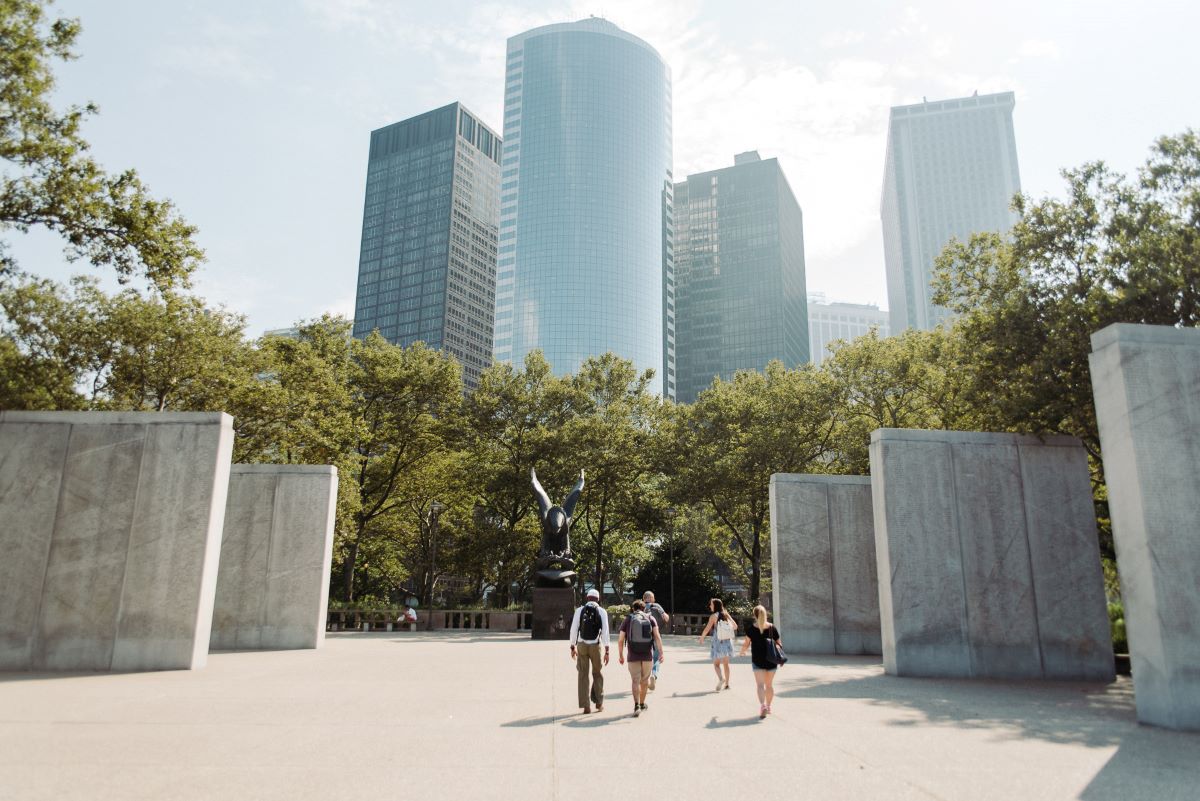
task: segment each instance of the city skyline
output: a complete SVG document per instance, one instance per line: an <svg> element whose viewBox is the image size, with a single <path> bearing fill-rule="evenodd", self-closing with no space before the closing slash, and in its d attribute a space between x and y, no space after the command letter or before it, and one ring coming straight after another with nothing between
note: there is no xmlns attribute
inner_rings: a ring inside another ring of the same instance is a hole
<svg viewBox="0 0 1200 801"><path fill-rule="evenodd" d="M101 9L82 0L59 0L55 13L81 17L80 60L59 67L61 104L96 101L102 113L84 126L99 161L114 170L134 165L157 195L170 197L199 232L210 259L195 281L201 295L247 314L251 331L285 327L328 310L352 314L364 183L360 156L366 132L459 99L492 125L501 119L505 38L537 25L600 13L659 49L674 73L676 176L712 169L734 152L755 149L776 154L787 164L806 218L809 287L846 301L886 304L878 207L888 110L893 105L1009 89L1016 91L1023 190L1035 197L1062 194L1058 170L1098 158L1125 172L1140 164L1154 138L1195 124L1200 107L1184 78L1200 67L1200 55L1186 44L1200 11L1175 3L1056 5L1017 2L1002 9L965 8L946 2L917 3L901 8L871 2L854 14L763 3L734 13L709 2L671 2L650 7L624 0L596 9L580 2L399 8L367 0L303 4L218 2L186 6L131 2ZM14 236L14 252L25 269L61 280L88 267L65 264L53 235ZM1119 96L1121 114L1107 112Z"/></svg>

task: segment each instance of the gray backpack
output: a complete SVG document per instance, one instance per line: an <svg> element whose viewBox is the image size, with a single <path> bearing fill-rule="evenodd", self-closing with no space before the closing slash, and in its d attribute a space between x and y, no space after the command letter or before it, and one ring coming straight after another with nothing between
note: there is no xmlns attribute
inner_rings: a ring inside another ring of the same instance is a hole
<svg viewBox="0 0 1200 801"><path fill-rule="evenodd" d="M631 655L645 656L650 654L652 650L654 622L645 612L632 612L629 617L629 650Z"/></svg>

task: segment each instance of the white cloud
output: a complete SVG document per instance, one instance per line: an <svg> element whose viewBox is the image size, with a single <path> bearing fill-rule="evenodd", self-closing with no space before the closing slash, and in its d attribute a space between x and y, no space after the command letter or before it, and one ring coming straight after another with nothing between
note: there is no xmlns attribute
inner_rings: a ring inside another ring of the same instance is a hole
<svg viewBox="0 0 1200 801"><path fill-rule="evenodd" d="M1040 59L1059 60L1062 54L1057 42L1049 40L1030 39L1022 42L1017 51L1018 57L1022 59Z"/></svg>

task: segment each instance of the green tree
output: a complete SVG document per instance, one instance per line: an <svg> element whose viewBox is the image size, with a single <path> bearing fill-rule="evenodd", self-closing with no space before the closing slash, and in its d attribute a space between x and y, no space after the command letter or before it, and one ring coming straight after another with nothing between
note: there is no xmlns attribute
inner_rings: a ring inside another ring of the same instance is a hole
<svg viewBox="0 0 1200 801"><path fill-rule="evenodd" d="M474 530L478 545L472 551L487 562L478 566L496 588L495 603L505 607L512 599L509 587L516 585L520 596L528 587L542 532L536 514L536 501L530 482L530 467L536 467L540 480L552 496L572 481L580 468L567 465L571 444L563 434L564 427L577 413L575 395L568 381L554 375L539 350L526 355L522 371L500 362L484 371L476 389L464 401L469 473L475 486Z"/></svg>
<svg viewBox="0 0 1200 801"><path fill-rule="evenodd" d="M751 600L758 600L765 588L763 569L769 558L769 481L772 473L826 472L835 450L835 432L844 415L845 401L836 382L810 366L790 370L773 361L763 373L741 371L729 382L718 379L691 406L677 406L660 442L671 476L669 494L677 504L701 504L708 509L730 549L716 553L746 576Z"/></svg>
<svg viewBox="0 0 1200 801"><path fill-rule="evenodd" d="M75 59L73 48L81 27L76 19L48 19L48 2L33 0L0 0L0 156L5 168L0 179L0 233L12 230L23 232L39 227L55 232L65 239L67 258L112 267L122 282L140 274L161 290L184 285L204 255L193 240L195 229L182 219L169 201L153 199L133 169L109 176L90 156L81 129L83 121L98 110L91 104L56 110L51 101L55 89L54 62ZM0 282L8 279L16 268L5 240L0 240Z"/></svg>
<svg viewBox="0 0 1200 801"><path fill-rule="evenodd" d="M1133 180L1114 172L1099 162L1064 171L1066 197L1035 201L1021 195L1013 204L1020 217L1008 238L986 233L949 245L938 259L935 301L959 313L954 330L967 357L963 362L966 400L994 430L1077 435L1092 457L1104 553L1113 555L1107 528L1099 441L1088 362L1091 334L1116 322L1188 326L1200 324L1200 136L1189 130L1178 136L1160 138Z"/></svg>
<svg viewBox="0 0 1200 801"><path fill-rule="evenodd" d="M708 601L713 598L720 598L724 601L729 600L727 594L721 592L713 569L705 564L702 553L688 542L673 548L669 540L652 547L649 560L642 566L633 582L633 596L639 598L646 589L655 592L657 601L670 611L675 610L684 613L704 613L708 608ZM672 584L674 588L673 605L670 593Z"/></svg>
<svg viewBox="0 0 1200 801"><path fill-rule="evenodd" d="M954 429L972 427L973 410L965 399L965 385L960 367L963 357L957 337L941 327L930 331L908 330L897 336L882 338L874 331L850 341L833 344L831 355L820 367L838 386L846 405L844 417L837 430L837 469L852 474L869 473L869 441L871 432L878 428Z"/></svg>
<svg viewBox="0 0 1200 801"><path fill-rule="evenodd" d="M655 509L667 506L656 489L660 488L651 443L662 409L661 401L649 391L652 369L639 374L631 362L609 353L586 360L571 381L578 413L563 430L576 464L587 469L587 484L576 512L571 541L583 568L591 567L593 586L603 588L607 577L620 596L630 571L647 557L646 534Z"/></svg>

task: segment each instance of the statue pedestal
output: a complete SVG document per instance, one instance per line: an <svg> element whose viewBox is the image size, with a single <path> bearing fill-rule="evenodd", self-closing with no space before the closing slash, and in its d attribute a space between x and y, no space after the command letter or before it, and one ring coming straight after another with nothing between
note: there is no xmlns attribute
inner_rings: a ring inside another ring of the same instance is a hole
<svg viewBox="0 0 1200 801"><path fill-rule="evenodd" d="M532 599L532 640L565 640L569 638L570 628L575 606L575 591L571 588L534 588Z"/></svg>

